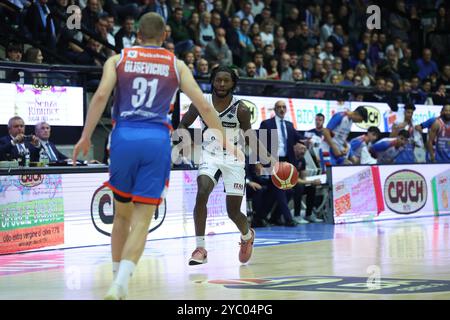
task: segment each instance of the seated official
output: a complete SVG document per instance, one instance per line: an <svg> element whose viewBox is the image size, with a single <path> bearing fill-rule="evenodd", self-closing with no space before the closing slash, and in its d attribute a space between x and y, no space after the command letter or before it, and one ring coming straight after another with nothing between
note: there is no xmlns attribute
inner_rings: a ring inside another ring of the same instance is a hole
<svg viewBox="0 0 450 320"><path fill-rule="evenodd" d="M27 153L30 157L30 161L36 162L39 161L39 150L41 146L38 138L34 135L30 136L25 136L25 125L24 120L20 117L16 116L11 118L8 122L8 135L0 139L0 160L4 161L21 160L25 158Z"/></svg>
<svg viewBox="0 0 450 320"><path fill-rule="evenodd" d="M246 164L246 197L251 200L253 212L252 221L252 227L265 227L270 225L266 219L268 214L275 202L275 197L268 185L272 184L270 176L262 175L262 164Z"/></svg>
<svg viewBox="0 0 450 320"><path fill-rule="evenodd" d="M294 144L294 150L297 162L296 167L299 173L298 183L294 188L294 218L297 222L302 224L312 222L314 223L319 222L324 222L314 215L313 210L315 204L316 196L316 187L320 185L321 183L320 179L310 181L306 180L306 166L305 155L307 151L306 146L300 143ZM303 194L306 194L306 209L305 218L302 218L300 214L301 208L301 202Z"/></svg>
<svg viewBox="0 0 450 320"><path fill-rule="evenodd" d="M46 152L50 162L67 161L68 157L62 153L56 148L55 144L49 141L51 133L51 129L50 125L46 122L40 122L35 125L35 134L38 138L42 147Z"/></svg>

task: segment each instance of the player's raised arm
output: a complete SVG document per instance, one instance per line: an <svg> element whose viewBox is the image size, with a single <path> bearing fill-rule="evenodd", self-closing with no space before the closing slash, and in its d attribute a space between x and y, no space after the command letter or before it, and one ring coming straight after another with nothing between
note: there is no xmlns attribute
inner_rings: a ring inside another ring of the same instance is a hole
<svg viewBox="0 0 450 320"><path fill-rule="evenodd" d="M103 68L103 74L99 85L90 103L85 125L80 139L76 145L75 145L72 158L75 166L76 162L76 158L81 150L84 156L86 156L89 150L91 143L91 137L100 118L106 106L108 100L115 86L117 80L116 69L116 63L120 60L120 55L116 55L109 58L106 62Z"/></svg>

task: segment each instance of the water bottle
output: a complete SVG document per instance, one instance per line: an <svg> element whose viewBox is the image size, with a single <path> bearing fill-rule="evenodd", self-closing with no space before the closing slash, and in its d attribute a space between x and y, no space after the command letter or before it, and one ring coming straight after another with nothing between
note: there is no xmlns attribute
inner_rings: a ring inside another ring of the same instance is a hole
<svg viewBox="0 0 450 320"><path fill-rule="evenodd" d="M47 166L50 161L49 162L49 157L47 153L43 147L42 147L40 151L40 156L39 161L45 166Z"/></svg>
<svg viewBox="0 0 450 320"><path fill-rule="evenodd" d="M30 165L30 154L28 150L25 152L25 167L29 167Z"/></svg>

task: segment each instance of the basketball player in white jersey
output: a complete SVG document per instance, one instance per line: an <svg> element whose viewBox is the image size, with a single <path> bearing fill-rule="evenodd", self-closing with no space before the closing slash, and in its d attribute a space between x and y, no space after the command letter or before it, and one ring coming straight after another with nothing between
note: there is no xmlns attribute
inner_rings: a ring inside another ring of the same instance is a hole
<svg viewBox="0 0 450 320"><path fill-rule="evenodd" d="M245 162L237 160L234 156L224 151L222 147L216 144L212 135L204 134L202 148L202 159L199 169L197 181L198 188L194 213L194 218L197 248L193 252L188 265L195 265L207 263L207 252L205 248L205 229L207 214L207 204L209 196L222 174L226 195L226 205L229 218L234 222L241 233L241 239L239 257L240 263L246 263L251 257L255 235L255 231L250 228L247 218L240 210L245 188ZM205 95L205 99L214 106L225 129L226 140L236 145L241 141L242 133L251 130L251 114L249 108L242 102L233 96L233 91L237 83L238 76L230 67L218 67L211 72L212 95ZM193 104L181 120L179 128L188 128L196 119L199 114ZM258 142L261 155L267 155L267 150ZM270 158L265 158L274 164L275 160ZM203 133L207 128L203 123Z"/></svg>

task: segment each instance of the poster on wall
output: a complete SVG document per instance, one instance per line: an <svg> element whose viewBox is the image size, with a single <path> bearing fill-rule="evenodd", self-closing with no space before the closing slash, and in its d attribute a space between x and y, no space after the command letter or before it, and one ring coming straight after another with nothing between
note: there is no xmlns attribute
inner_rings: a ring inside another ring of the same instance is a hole
<svg viewBox="0 0 450 320"><path fill-rule="evenodd" d="M417 164L405 165L358 166L337 166L331 167L333 198L334 209L333 210L335 223L341 223L415 217L450 214L449 198L450 190L450 171L447 164Z"/></svg>
<svg viewBox="0 0 450 320"><path fill-rule="evenodd" d="M41 249L69 248L84 246L109 244L114 215L113 192L102 184L108 180L108 172L103 173L86 173L51 175L11 176L0 176L0 254ZM172 171L169 188L166 198L156 211L149 230L149 240L182 237L195 235L193 211L197 189L197 171ZM208 216L205 234L210 235L239 231L227 215L223 183L221 179L210 196L208 204ZM246 213L246 202L244 197L241 208L242 212Z"/></svg>
<svg viewBox="0 0 450 320"><path fill-rule="evenodd" d="M61 175L50 175L30 174L32 175L8 176L0 176L0 254L36 249L51 246L55 246L64 244L64 212L62 183L62 179Z"/></svg>
<svg viewBox="0 0 450 320"><path fill-rule="evenodd" d="M360 106L364 106L368 111L368 121L352 125L351 132L366 132L370 126L375 126L379 128L381 132L390 132L394 123L403 121L403 105L400 103L398 112L393 112L387 103L347 101L341 104L334 100L304 99L277 97L269 97L253 96L235 95L236 98L243 99L253 102L257 107L250 107L252 129L258 129L261 122L274 116L274 106L277 101L281 100L285 102L287 107L287 112L284 119L292 122L295 128L300 131L306 131L315 128L315 114L322 113L325 117L324 127L336 112L353 110ZM413 120L413 124L419 124L427 120L432 117L439 116L442 106L424 105L417 105L414 113ZM185 94L180 93L180 120L187 111L191 102ZM201 128L201 124L198 117L195 122L191 125L191 128Z"/></svg>

